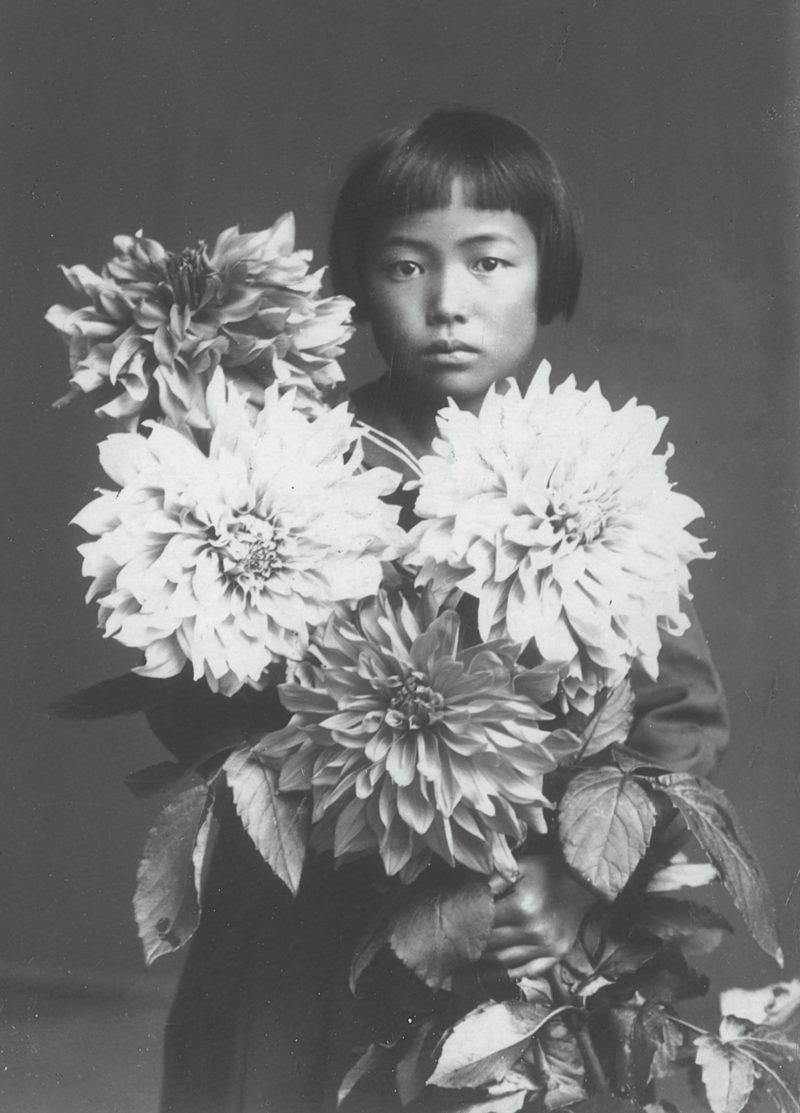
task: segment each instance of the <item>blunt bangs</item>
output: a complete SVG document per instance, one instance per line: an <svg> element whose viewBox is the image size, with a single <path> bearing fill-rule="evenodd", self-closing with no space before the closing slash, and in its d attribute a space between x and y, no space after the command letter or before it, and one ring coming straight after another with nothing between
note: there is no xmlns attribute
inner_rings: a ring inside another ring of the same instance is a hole
<svg viewBox="0 0 800 1113"><path fill-rule="evenodd" d="M461 180L468 206L481 210L509 210L525 217L534 233L539 251L539 290L536 309L540 324L547 324L559 315L570 317L577 301L582 268L577 214L555 164L541 145L522 127L501 117L475 109L439 109L415 125L385 133L369 144L355 161L341 189L334 215L330 244L330 268L335 291L351 297L356 302L356 319L367 320L363 283L366 254L374 229L380 221L448 207L455 179Z"/></svg>

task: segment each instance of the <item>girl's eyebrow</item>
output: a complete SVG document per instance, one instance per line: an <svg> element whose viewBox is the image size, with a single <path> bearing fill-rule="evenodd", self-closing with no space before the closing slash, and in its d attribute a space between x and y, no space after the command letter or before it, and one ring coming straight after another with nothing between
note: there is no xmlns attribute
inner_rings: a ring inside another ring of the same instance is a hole
<svg viewBox="0 0 800 1113"><path fill-rule="evenodd" d="M408 247L419 250L423 250L429 246L426 241L418 240L406 236L394 235L382 240L379 244L380 248L395 247Z"/></svg>
<svg viewBox="0 0 800 1113"><path fill-rule="evenodd" d="M500 232L487 232L468 237L458 241L458 246L468 246L473 244L505 242L513 245L517 245L517 240L513 237Z"/></svg>
<svg viewBox="0 0 800 1113"><path fill-rule="evenodd" d="M488 232L466 237L457 241L457 246L462 247L477 244L505 242L515 246L517 242L513 237L500 232ZM407 247L418 250L424 250L432 246L429 242L402 235L394 235L387 238L380 243L380 248L397 247Z"/></svg>

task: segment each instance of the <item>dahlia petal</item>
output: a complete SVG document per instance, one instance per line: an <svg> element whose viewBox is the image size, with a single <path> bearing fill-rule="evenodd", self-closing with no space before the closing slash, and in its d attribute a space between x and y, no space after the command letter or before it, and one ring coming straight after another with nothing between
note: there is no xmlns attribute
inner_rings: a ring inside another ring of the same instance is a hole
<svg viewBox="0 0 800 1113"><path fill-rule="evenodd" d="M381 841L380 846L381 857L388 877L396 875L408 865L414 852L412 832L402 823L395 822L386 831Z"/></svg>
<svg viewBox="0 0 800 1113"><path fill-rule="evenodd" d="M364 814L361 801L355 799L350 801L339 814L336 821L334 841L334 852L337 857L345 855L362 836L364 829Z"/></svg>
<svg viewBox="0 0 800 1113"><path fill-rule="evenodd" d="M412 785L398 790L396 799L399 816L414 831L421 835L425 835L433 822L436 813L434 808L424 797L416 786Z"/></svg>

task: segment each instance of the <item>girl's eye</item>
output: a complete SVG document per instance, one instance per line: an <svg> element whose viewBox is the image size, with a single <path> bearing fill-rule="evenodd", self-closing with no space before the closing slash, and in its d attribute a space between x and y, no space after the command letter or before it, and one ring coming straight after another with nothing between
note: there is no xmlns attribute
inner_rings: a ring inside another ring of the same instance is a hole
<svg viewBox="0 0 800 1113"><path fill-rule="evenodd" d="M505 261L496 257L484 257L475 261L474 268L480 273L492 273L498 269L510 265Z"/></svg>
<svg viewBox="0 0 800 1113"><path fill-rule="evenodd" d="M412 260L404 259L391 261L386 264L386 271L391 278L400 279L405 279L414 277L422 271L420 264Z"/></svg>

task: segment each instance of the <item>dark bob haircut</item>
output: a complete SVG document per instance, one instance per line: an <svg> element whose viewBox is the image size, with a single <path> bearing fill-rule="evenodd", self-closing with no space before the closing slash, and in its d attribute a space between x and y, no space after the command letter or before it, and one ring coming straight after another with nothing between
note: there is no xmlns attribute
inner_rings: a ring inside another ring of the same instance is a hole
<svg viewBox="0 0 800 1113"><path fill-rule="evenodd" d="M449 206L453 180L462 180L468 205L480 210L509 210L525 217L535 236L539 253L539 283L536 309L540 324L547 324L560 314L569 319L577 302L582 270L582 254L579 239L579 218L559 171L546 151L530 133L512 121L485 111L469 108L445 108L434 111L417 124L380 134L358 155L341 189L334 214L330 243L330 270L335 291L354 299L356 319L367 320L363 281L367 247L378 221Z"/></svg>

